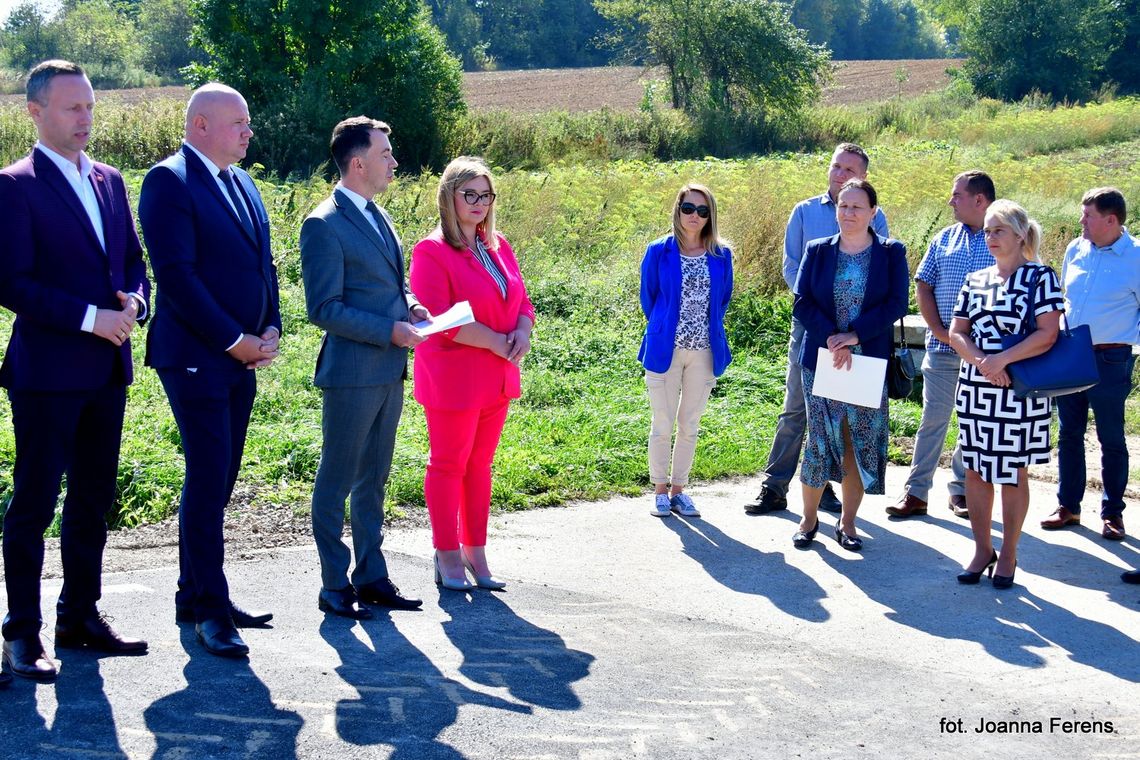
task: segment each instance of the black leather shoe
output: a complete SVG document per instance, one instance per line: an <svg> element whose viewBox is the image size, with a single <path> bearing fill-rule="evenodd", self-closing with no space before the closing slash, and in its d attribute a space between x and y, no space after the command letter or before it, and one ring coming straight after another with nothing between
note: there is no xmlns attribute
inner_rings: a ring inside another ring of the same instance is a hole
<svg viewBox="0 0 1140 760"><path fill-rule="evenodd" d="M1121 579L1128 584L1140 584L1140 569L1125 572L1121 574Z"/></svg>
<svg viewBox="0 0 1140 760"><path fill-rule="evenodd" d="M94 615L79 621L58 621L55 630L55 648L79 649L86 648L105 653L123 655L139 655L146 654L148 646L146 641L122 637L110 627L108 618L103 615Z"/></svg>
<svg viewBox="0 0 1140 760"><path fill-rule="evenodd" d="M826 512L835 513L841 513L842 507L841 503L834 491L831 483L827 483L824 488L818 508Z"/></svg>
<svg viewBox="0 0 1140 760"><path fill-rule="evenodd" d="M345 588L337 590L321 589L318 596L318 607L321 611L344 617L359 620L370 619L374 616L370 609L357 606L356 594L351 585Z"/></svg>
<svg viewBox="0 0 1140 760"><path fill-rule="evenodd" d="M212 654L223 657L232 658L239 658L248 655L249 649L238 633L231 621L227 619L209 619L196 624L196 636L206 650Z"/></svg>
<svg viewBox="0 0 1140 760"><path fill-rule="evenodd" d="M771 488L764 485L756 498L744 506L745 512L749 514L760 515L787 509L787 501L786 496L780 494Z"/></svg>
<svg viewBox="0 0 1140 760"><path fill-rule="evenodd" d="M2 651L2 670L16 676L44 683L53 682L59 674L55 665L46 655L40 638L37 634L11 641L4 640Z"/></svg>
<svg viewBox="0 0 1140 760"><path fill-rule="evenodd" d="M368 604L403 610L418 610L422 605L422 600L404 597L396 586L387 578L382 578L370 583L356 587L357 596L360 602Z"/></svg>
<svg viewBox="0 0 1140 760"><path fill-rule="evenodd" d="M264 626L273 619L273 614L268 612L248 612L237 606L231 600L230 605L230 614L235 626L239 628L250 628ZM176 604L176 623L196 623L196 616L192 606Z"/></svg>

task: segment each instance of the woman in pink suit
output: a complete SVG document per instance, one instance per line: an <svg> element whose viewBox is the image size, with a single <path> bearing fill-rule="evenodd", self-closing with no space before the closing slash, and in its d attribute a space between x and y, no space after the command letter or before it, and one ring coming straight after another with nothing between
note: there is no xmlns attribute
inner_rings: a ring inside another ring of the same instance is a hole
<svg viewBox="0 0 1140 760"><path fill-rule="evenodd" d="M535 316L510 245L495 229L493 178L480 158L458 157L445 168L437 191L440 225L414 248L409 283L422 304L433 314L441 314L458 302L469 301L476 322L433 336L417 347L414 359L414 398L424 407L429 437L429 457L425 477L425 496L433 532L436 583L446 589L471 590L464 568L470 571L478 588L501 589L506 585L492 576L485 553L491 490L491 465L511 399L520 397L520 362L530 348L530 335Z"/></svg>

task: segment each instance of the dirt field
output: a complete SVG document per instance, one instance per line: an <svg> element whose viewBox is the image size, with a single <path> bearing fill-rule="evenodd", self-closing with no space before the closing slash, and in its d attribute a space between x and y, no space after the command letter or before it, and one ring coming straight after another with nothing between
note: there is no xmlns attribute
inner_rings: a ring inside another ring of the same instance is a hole
<svg viewBox="0 0 1140 760"><path fill-rule="evenodd" d="M465 73L464 78L465 93L469 106L480 109L507 108L515 111L534 112L556 109L574 111L596 110L606 106L616 110L636 110L644 95L646 81L665 79L663 70L635 67L599 67L595 68ZM847 104L888 99L900 92L895 73L904 68L909 78L902 86L902 94L912 96L939 89L948 83L946 68L961 66L959 59L937 59L933 60L845 61L834 62L835 78L825 89L823 101L829 104ZM662 96L668 95L662 80Z"/></svg>
<svg viewBox="0 0 1140 760"><path fill-rule="evenodd" d="M662 97L667 97L663 70L634 67L597 67L589 68L464 73L464 91L469 106L474 109L508 109L519 112L539 112L548 110L589 111L607 106L616 110L636 110L644 95L646 81L661 80ZM887 99L897 94L899 89L895 74L902 67L910 77L902 86L903 95L911 96L939 89L947 84L946 68L960 66L962 61L955 59L930 60L850 61L835 62L835 77L825 90L823 100L829 104L849 104ZM186 87L162 87L128 90L100 91L98 98L130 102L165 98L186 99L188 91ZM22 95L0 96L0 102L18 102L24 100Z"/></svg>

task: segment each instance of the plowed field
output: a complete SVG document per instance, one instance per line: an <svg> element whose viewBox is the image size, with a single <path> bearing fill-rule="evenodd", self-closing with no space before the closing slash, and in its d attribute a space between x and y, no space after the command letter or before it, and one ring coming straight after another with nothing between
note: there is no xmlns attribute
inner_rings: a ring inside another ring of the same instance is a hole
<svg viewBox="0 0 1140 760"><path fill-rule="evenodd" d="M593 68L525 70L464 73L464 91L469 106L475 109L506 109L519 112L538 112L550 110L586 111L609 107L616 110L636 110L644 95L646 81L661 80L662 93L666 93L663 70L634 67L597 67ZM903 67L910 78L902 85L902 94L911 96L939 89L947 84L946 68L960 66L962 61L955 59L835 62L835 79L825 88L823 101L829 104L849 104L887 99L900 92L895 73ZM100 91L98 97L133 102L164 98L186 99L188 91L185 87L162 87L126 90ZM16 102L24 100L22 95L0 96L0 102Z"/></svg>

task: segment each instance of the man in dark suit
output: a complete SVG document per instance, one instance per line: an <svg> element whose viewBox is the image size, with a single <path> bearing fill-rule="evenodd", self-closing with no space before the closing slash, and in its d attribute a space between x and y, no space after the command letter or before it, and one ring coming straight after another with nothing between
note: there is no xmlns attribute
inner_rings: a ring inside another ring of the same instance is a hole
<svg viewBox="0 0 1140 760"><path fill-rule="evenodd" d="M9 611L3 623L3 669L25 678L49 682L57 676L56 666L45 654L41 639L40 579L44 554L43 534L51 522L65 472L68 486L60 524L64 582L57 606L56 647L92 649L113 654L145 654L145 641L120 637L97 610L106 526L104 515L114 503L126 390L133 377L129 335L146 314L149 284L122 177L113 167L91 161L84 152L92 123L94 93L83 69L73 63L52 59L33 68L27 80L27 108L39 138L30 155L0 171L0 238L5 243L0 262L0 303L16 315L0 378L10 398L16 451L12 496L4 517L3 556Z"/></svg>
<svg viewBox="0 0 1140 760"><path fill-rule="evenodd" d="M249 651L235 628L266 623L272 615L245 612L231 602L224 572L223 515L237 478L256 387L254 368L268 366L276 356L281 329L276 271L271 258L268 217L258 191L248 174L235 165L246 153L252 133L247 104L238 91L214 82L194 91L187 106L184 143L178 152L150 169L145 178L140 195L139 216L158 289L154 319L147 340L146 363L157 370L179 428L186 466L180 509L180 576L175 601L178 622L196 621L197 638L210 653L239 658Z"/></svg>
<svg viewBox="0 0 1140 760"><path fill-rule="evenodd" d="M312 523L322 567L322 588L317 599L320 610L355 619L371 618L372 612L360 602L399 609L419 609L422 600L405 598L390 580L382 552L384 487L389 474L398 422L402 411L408 348L424 340L408 320L430 317L406 286L402 247L389 215L371 200L388 187L396 167L386 123L361 116L344 120L334 128L330 148L341 178L331 197L322 202L301 226L300 243L307 307L310 320L325 330L314 381L323 392L322 455L313 490ZM345 501L349 496L355 565L349 585L349 550L342 541Z"/></svg>

